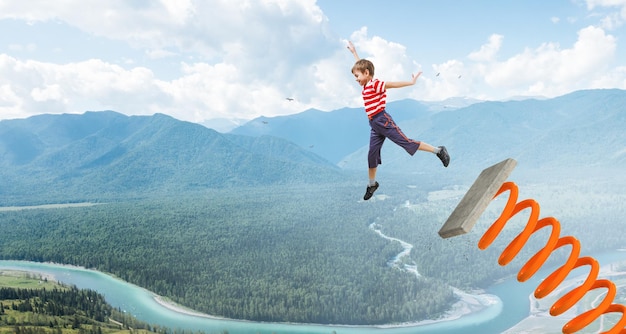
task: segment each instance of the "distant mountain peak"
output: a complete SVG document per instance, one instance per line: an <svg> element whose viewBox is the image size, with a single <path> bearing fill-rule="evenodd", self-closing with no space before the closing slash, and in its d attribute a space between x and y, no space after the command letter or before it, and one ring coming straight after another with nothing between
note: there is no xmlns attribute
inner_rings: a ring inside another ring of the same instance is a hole
<svg viewBox="0 0 626 334"><path fill-rule="evenodd" d="M39 115L20 120L8 120L0 123L0 178L4 181L0 186L0 202L12 198L50 194L65 194L69 197L96 196L100 194L145 193L166 189L173 191L219 187L283 184L298 182L318 182L339 177L340 170L310 150L305 150L282 138L257 139L229 134L222 134L198 124L181 121L163 113L150 116L128 116L112 111L89 111L82 114Z"/></svg>

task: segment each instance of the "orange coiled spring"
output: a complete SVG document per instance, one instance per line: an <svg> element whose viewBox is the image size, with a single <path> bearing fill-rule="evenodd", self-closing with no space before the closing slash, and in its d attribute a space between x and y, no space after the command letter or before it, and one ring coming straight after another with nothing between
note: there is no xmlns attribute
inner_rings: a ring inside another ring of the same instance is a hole
<svg viewBox="0 0 626 334"><path fill-rule="evenodd" d="M622 317L610 330L602 333L626 333L626 306L619 304L612 304L616 294L616 288L614 283L605 279L598 279L599 265L595 259L590 257L580 257L580 242L572 236L559 237L561 227L559 221L552 217L539 219L539 205L534 199L528 199L518 202L518 186L512 182L505 182L499 189L494 198L509 190L510 195L501 215L489 228L484 234L478 243L478 247L483 250L489 246L501 231L508 220L524 209L530 209L530 215L528 223L524 229L505 249L497 262L503 266L509 264L518 253L533 233L545 227L552 227L551 233L546 245L527 261L518 273L517 278L519 282L524 282L534 275L545 262L551 253L562 246L571 245L571 252L565 264L554 271L537 287L534 293L535 298L542 298L549 294L562 283L571 271L587 264L590 268L588 276L582 285L569 292L556 301L550 309L550 315L558 316L579 302L588 291L599 288L604 288L608 290L604 299L597 307L579 315L564 325L562 329L564 333L574 333L585 327L604 314L616 312L622 313Z"/></svg>

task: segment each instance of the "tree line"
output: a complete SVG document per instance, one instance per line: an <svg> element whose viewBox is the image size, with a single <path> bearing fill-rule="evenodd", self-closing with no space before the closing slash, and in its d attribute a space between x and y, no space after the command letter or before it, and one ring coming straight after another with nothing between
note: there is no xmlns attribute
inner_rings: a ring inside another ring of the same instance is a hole
<svg viewBox="0 0 626 334"><path fill-rule="evenodd" d="M168 327L159 325L151 325L137 319L133 315L115 308L106 302L104 296L92 290L86 289L80 289L72 286L60 288L46 289L28 289L8 287L0 287L0 333L5 328L12 328L12 333L33 334L58 334L70 332L83 334L130 333L187 334L205 334L201 331L195 332L183 329L172 329Z"/></svg>
<svg viewBox="0 0 626 334"><path fill-rule="evenodd" d="M2 287L0 290L0 300L13 300L22 301L17 303L11 302L11 309L23 312L32 312L56 316L60 316L73 315L80 312L88 318L101 322L106 321L111 314L111 306L107 304L102 295L90 290L80 290L73 288L66 290L55 289L51 290L41 289L18 289Z"/></svg>

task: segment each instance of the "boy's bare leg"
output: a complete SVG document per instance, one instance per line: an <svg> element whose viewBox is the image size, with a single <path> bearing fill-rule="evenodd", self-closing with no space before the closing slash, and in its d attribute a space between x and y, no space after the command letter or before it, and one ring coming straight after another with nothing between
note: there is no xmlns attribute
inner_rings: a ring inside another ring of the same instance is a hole
<svg viewBox="0 0 626 334"><path fill-rule="evenodd" d="M377 168L369 168L368 172L369 180L375 180Z"/></svg>
<svg viewBox="0 0 626 334"><path fill-rule="evenodd" d="M428 152L435 153L435 147L429 144L424 142L420 142L420 144L418 148L418 150L426 151Z"/></svg>

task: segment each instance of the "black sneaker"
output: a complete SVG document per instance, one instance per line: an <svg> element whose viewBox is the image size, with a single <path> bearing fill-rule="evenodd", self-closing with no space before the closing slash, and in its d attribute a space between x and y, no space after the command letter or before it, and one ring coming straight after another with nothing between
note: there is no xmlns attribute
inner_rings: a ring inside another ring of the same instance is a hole
<svg viewBox="0 0 626 334"><path fill-rule="evenodd" d="M367 186L366 192L363 198L364 200L368 200L372 197L374 193L377 189L379 187L379 183L378 182L374 182L376 183L372 186Z"/></svg>
<svg viewBox="0 0 626 334"><path fill-rule="evenodd" d="M446 167L449 165L450 157L447 151L445 146L439 146L441 152L437 153L437 157L441 160L445 168Z"/></svg>

